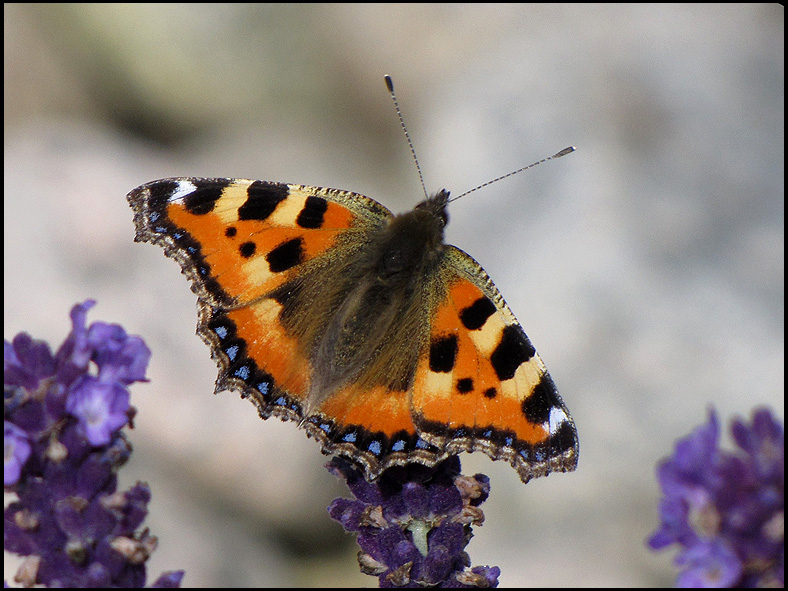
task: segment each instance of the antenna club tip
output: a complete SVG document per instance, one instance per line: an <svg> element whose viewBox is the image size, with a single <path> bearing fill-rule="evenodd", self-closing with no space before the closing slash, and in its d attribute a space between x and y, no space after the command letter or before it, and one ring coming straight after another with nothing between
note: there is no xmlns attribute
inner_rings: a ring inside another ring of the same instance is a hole
<svg viewBox="0 0 788 591"><path fill-rule="evenodd" d="M575 151L577 147L573 146L568 146L570 147L565 148L554 155L553 154L552 158L558 158L566 155Z"/></svg>
<svg viewBox="0 0 788 591"><path fill-rule="evenodd" d="M384 75L384 79L387 87L390 93L393 93L394 91L392 78L388 75Z"/></svg>

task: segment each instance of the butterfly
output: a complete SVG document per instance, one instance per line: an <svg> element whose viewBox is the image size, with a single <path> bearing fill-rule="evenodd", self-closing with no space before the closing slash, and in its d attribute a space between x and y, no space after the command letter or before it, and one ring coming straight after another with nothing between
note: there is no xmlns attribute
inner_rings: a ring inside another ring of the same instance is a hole
<svg viewBox="0 0 788 591"><path fill-rule="evenodd" d="M172 178L153 181L134 189L126 196L134 212L136 241L157 244L180 265L198 299L198 333L209 346L219 368L215 391L236 390L254 403L263 419L273 416L297 422L320 443L325 454L342 456L361 466L371 481L389 467L416 462L431 467L454 453L480 451L514 466L523 482L556 471L571 471L577 466L578 446L576 428L543 362L490 278L475 259L443 240L450 192L441 190L422 201L411 212L395 215L370 197L343 190L252 180L221 178Z"/></svg>

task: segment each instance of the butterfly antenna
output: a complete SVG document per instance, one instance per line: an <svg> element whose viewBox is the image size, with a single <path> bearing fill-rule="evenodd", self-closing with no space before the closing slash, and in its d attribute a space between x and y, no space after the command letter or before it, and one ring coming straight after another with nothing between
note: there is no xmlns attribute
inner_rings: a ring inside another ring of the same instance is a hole
<svg viewBox="0 0 788 591"><path fill-rule="evenodd" d="M449 202L454 201L462 197L501 180L509 177L534 167L545 162L559 158L568 154L576 150L575 146L570 146L553 155L536 162L484 183L453 198L449 199Z"/></svg>
<svg viewBox="0 0 788 591"><path fill-rule="evenodd" d="M426 198L428 196L421 169L410 137L404 122L395 93L392 80L389 75L385 75L384 78L391 97L394 103L399 120L412 154L418 173L423 190Z"/></svg>

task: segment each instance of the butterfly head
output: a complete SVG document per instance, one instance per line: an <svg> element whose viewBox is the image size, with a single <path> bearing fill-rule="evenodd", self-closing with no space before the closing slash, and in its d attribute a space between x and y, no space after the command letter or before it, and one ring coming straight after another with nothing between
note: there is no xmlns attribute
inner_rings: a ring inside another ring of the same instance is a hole
<svg viewBox="0 0 788 591"><path fill-rule="evenodd" d="M441 190L417 205L413 210L390 218L386 228L375 241L377 247L370 250L370 256L378 266L377 276L387 282L397 280L409 285L417 281L433 268L444 249L444 229L448 220L446 209L449 197L448 191Z"/></svg>
<svg viewBox="0 0 788 591"><path fill-rule="evenodd" d="M448 214L446 210L450 193L446 189L443 189L431 195L427 199L416 206L416 210L422 210L426 211L432 215L442 228L446 226L448 222Z"/></svg>

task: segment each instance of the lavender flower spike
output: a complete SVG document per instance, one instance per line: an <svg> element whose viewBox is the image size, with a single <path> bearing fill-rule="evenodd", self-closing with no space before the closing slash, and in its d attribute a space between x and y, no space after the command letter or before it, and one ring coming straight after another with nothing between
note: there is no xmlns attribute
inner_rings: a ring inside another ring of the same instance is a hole
<svg viewBox="0 0 788 591"><path fill-rule="evenodd" d="M711 409L708 422L677 443L675 453L660 464L657 473L663 495L659 509L662 524L648 542L653 549L660 549L675 543L681 547L675 561L681 569L676 584L680 587L784 587L784 428L767 409L755 409L751 425L737 418L732 422L732 436L739 449L732 453L719 448L719 426L716 413Z"/></svg>
<svg viewBox="0 0 788 591"><path fill-rule="evenodd" d="M500 571L498 567L470 567L470 558L464 550L472 535L471 525L481 525L484 517L479 505L489 496L489 479L483 475L467 477L460 475L460 462L458 456L451 456L433 468L414 464L389 468L373 483L367 482L359 470L343 459L334 458L327 466L332 473L345 479L355 499L337 498L329 507L330 516L341 523L347 531L358 532L357 542L361 548L358 559L363 573L378 576L380 587L497 587Z"/></svg>
<svg viewBox="0 0 788 591"><path fill-rule="evenodd" d="M146 484L138 483L127 492L117 492L116 471L130 458L131 447L122 431L136 411L129 403L128 384L144 380L150 352L140 337L128 335L121 326L96 322L86 327L86 315L95 302L89 300L71 309L72 331L53 357L48 345L23 333L4 343L4 488L18 497L4 511L4 549L27 557L13 580L25 586L42 585L53 587L143 587L146 581L146 562L157 543L147 530L138 531L146 515L150 492ZM171 570L158 578L153 587L179 587L184 572Z"/></svg>

